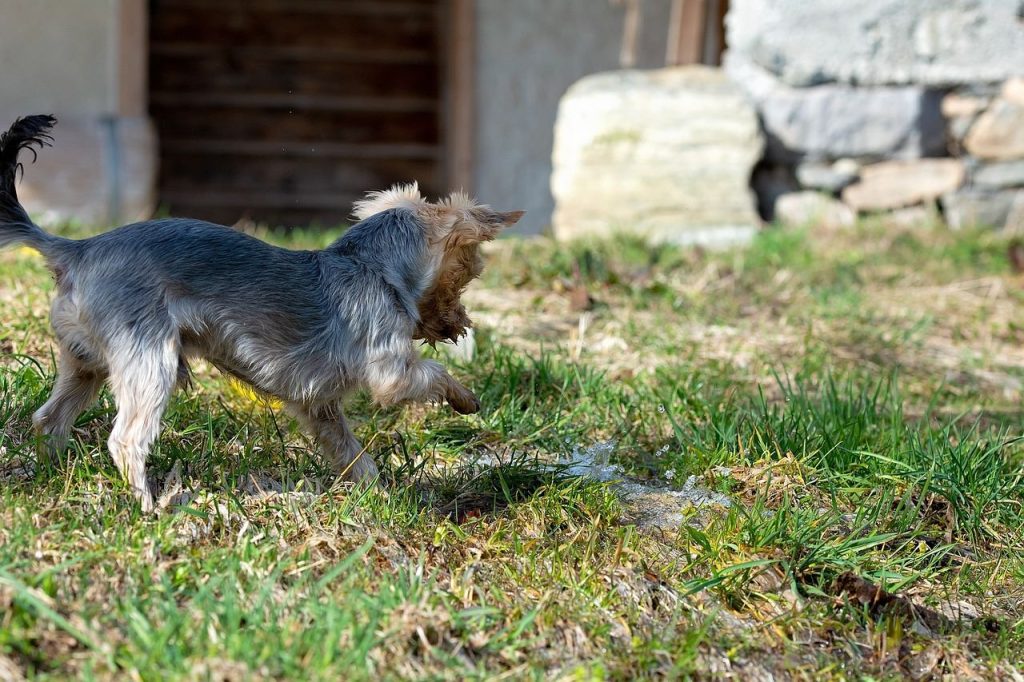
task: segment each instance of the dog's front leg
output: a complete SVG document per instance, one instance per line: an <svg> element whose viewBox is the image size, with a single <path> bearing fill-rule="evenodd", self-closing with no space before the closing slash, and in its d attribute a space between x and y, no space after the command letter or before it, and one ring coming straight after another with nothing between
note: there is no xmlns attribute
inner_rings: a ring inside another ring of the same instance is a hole
<svg viewBox="0 0 1024 682"><path fill-rule="evenodd" d="M372 363L367 381L374 399L380 405L390 405L405 401L413 401L422 402L434 400L446 400L453 409L462 414L472 414L479 411L480 403L475 395L451 376L441 364L432 360L425 360L415 356L408 356L391 359L383 359Z"/></svg>
<svg viewBox="0 0 1024 682"><path fill-rule="evenodd" d="M339 476L347 480L358 482L373 481L378 475L378 469L372 458L355 437L347 422L340 405L310 406L292 402L289 406L290 411L299 419L316 440L326 464Z"/></svg>

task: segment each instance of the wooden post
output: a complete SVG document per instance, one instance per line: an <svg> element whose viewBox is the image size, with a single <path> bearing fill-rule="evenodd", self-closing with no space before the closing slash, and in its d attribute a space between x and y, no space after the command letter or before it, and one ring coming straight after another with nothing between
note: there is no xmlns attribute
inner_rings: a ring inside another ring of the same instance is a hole
<svg viewBox="0 0 1024 682"><path fill-rule="evenodd" d="M446 0L447 48L445 58L445 118L444 125L445 169L445 181L450 189L461 189L467 192L473 192L474 159L475 147L475 89L474 85L476 59L475 0Z"/></svg>
<svg viewBox="0 0 1024 682"><path fill-rule="evenodd" d="M673 0L670 17L669 34L666 57L666 66L701 63L704 50L705 26L707 14L706 0Z"/></svg>
<svg viewBox="0 0 1024 682"><path fill-rule="evenodd" d="M147 82L148 54L148 3L144 0L120 0L117 9L118 30L117 35L117 73L118 87L116 111L118 115L136 117L146 116L148 104Z"/></svg>

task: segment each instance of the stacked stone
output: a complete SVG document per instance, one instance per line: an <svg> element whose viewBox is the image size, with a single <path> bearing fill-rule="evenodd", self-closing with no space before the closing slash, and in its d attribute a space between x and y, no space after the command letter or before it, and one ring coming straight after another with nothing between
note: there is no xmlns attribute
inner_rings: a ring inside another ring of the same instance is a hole
<svg viewBox="0 0 1024 682"><path fill-rule="evenodd" d="M1024 185L1024 36L1018 4L999 0L875 0L869 3L851 3L846 0L733 0L728 18L729 46L725 68L756 106L767 141L765 156L752 178L762 215L784 222L839 227L851 225L857 214L884 213L906 220L919 218L927 207L939 206L950 225L958 228L979 224L1015 230L1024 211L1020 188Z"/></svg>
<svg viewBox="0 0 1024 682"><path fill-rule="evenodd" d="M950 227L957 228L979 224L999 227L1012 232L1024 232L1024 77L1007 80L995 95L967 87L950 93L943 99L942 110L948 121L951 147L964 161L967 179L963 187L942 197L943 212Z"/></svg>

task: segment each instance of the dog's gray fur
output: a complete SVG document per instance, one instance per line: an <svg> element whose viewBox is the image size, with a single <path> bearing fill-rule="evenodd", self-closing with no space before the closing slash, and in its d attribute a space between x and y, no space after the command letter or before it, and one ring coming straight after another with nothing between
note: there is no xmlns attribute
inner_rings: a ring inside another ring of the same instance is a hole
<svg viewBox="0 0 1024 682"><path fill-rule="evenodd" d="M189 380L188 359L202 356L220 369L283 401L317 439L326 460L339 474L360 482L375 478L378 470L346 424L340 402L354 389L367 386L379 404L446 399L458 412L476 412L479 401L437 362L421 359L413 347L422 296L440 277L447 250L490 238L522 214L498 214L456 195L439 205L425 202L413 186L374 194L356 208L363 220L323 251L293 251L279 248L226 227L195 220L176 218L135 223L80 242L53 236L34 225L18 201L14 186L18 150L45 144L52 117L20 118L0 142L0 246L20 242L41 251L55 275L57 290L50 317L60 348L58 375L52 396L33 417L51 455L63 449L75 418L93 401L104 381L109 382L119 409L108 444L112 456L147 511L154 505L144 471L147 452L159 433L161 416L175 387Z"/></svg>

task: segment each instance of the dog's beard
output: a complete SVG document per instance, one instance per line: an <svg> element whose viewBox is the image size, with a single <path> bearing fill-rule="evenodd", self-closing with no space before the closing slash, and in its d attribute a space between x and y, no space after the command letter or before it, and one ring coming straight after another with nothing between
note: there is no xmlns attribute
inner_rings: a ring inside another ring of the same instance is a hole
<svg viewBox="0 0 1024 682"><path fill-rule="evenodd" d="M460 299L467 285L481 273L483 264L476 244L460 248L446 254L441 266L438 278L421 299L419 305L420 320L414 331L413 338L433 345L439 342L455 342L467 333L472 323Z"/></svg>

